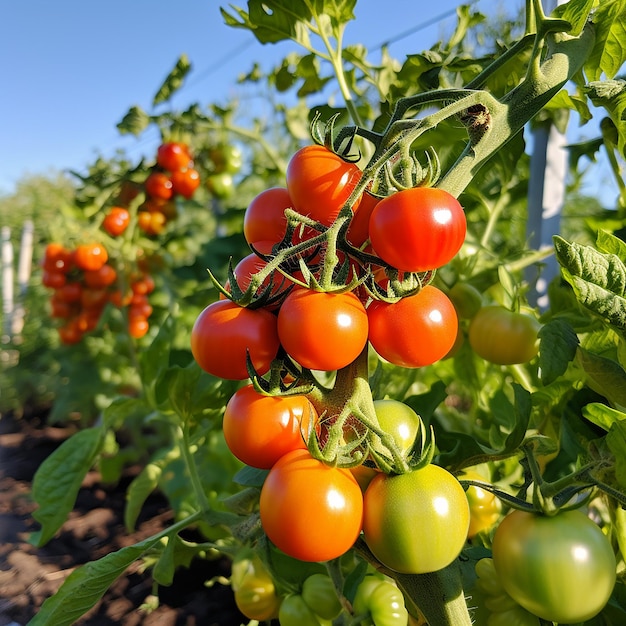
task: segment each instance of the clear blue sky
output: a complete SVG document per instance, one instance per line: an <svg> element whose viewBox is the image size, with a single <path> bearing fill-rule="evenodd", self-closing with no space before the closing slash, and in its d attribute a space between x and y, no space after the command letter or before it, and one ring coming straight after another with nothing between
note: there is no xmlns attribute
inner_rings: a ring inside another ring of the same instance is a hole
<svg viewBox="0 0 626 626"><path fill-rule="evenodd" d="M137 105L149 110L154 93L181 53L187 54L194 68L182 90L173 98L174 108L183 108L195 101L203 105L223 101L238 93L237 76L249 70L256 59L267 69L296 46L290 42L261 46L248 31L225 27L218 8L228 4L217 0L188 0L183 3L160 0L57 0L22 0L4 5L0 55L3 81L0 102L0 194L11 193L17 180L24 175L71 168L81 170L99 154L109 155L121 147L134 157L156 150L157 136L139 141L135 138L119 136L116 126L131 105ZM402 60L407 53L427 49L456 24L453 11L460 1L419 2L415 0L357 0L355 21L348 26L345 43L361 43L370 49L436 17L447 14L439 23L400 39L390 46L391 55ZM474 5L486 14L502 3L497 0L478 0ZM246 7L246 0L234 0L231 4Z"/></svg>

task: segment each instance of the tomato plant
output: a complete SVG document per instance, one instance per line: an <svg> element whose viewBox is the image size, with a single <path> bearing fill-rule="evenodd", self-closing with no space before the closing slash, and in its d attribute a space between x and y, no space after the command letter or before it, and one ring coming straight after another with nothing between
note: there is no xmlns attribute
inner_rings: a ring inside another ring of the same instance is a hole
<svg viewBox="0 0 626 626"><path fill-rule="evenodd" d="M435 188L415 187L392 194L378 202L371 214L369 222L369 235L374 251L387 263L401 270L416 272L438 268L446 264L456 255L464 241L466 232L466 221L463 209L456 198L444 190Z"/></svg>
<svg viewBox="0 0 626 626"><path fill-rule="evenodd" d="M255 369L260 373L266 373L279 348L276 316L265 310L250 310L229 301L219 301L209 305L200 313L193 326L191 333L191 351L199 366L212 375L227 379L242 380L248 378L246 359L248 354Z"/></svg>
<svg viewBox="0 0 626 626"><path fill-rule="evenodd" d="M614 553L609 541L597 525L579 510L561 512L554 516L543 516L521 511L512 511L499 525L493 538L493 553L494 565L504 588L517 602L532 613L544 619L561 623L584 622L599 613L608 600L613 590L616 576L616 563Z"/></svg>
<svg viewBox="0 0 626 626"><path fill-rule="evenodd" d="M314 458L305 450L295 450L283 456L271 469L262 487L260 499L260 512L262 526L270 540L283 552L302 561L325 561L339 557L350 549L361 531L363 511L363 497L357 482L348 470L329 466Z"/></svg>
<svg viewBox="0 0 626 626"><path fill-rule="evenodd" d="M540 326L534 318L528 315L511 311L499 306L494 305L481 308L474 316L470 325L468 338L472 348L479 356L492 363L502 365L508 365L528 362L536 356L538 349L538 331Z"/></svg>
<svg viewBox="0 0 626 626"><path fill-rule="evenodd" d="M393 364L405 367L420 367L432 364L445 356L453 346L458 332L458 321L456 312L448 297L440 289L428 284L415 295L404 298L395 304L377 300L373 301L367 308L367 315L369 327L369 342L379 355Z"/></svg>
<svg viewBox="0 0 626 626"><path fill-rule="evenodd" d="M364 506L363 529L365 541L376 557L387 567L395 571L407 573L424 573L437 571L449 565L459 554L466 540L469 523L469 506L464 492L457 479L443 468L430 464L423 468L398 475L381 474L373 479L364 494Z"/></svg>

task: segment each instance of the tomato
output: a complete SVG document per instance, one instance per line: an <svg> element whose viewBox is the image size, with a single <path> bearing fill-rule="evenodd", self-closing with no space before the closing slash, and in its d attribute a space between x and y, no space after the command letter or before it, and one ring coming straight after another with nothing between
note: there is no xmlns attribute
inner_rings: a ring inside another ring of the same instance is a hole
<svg viewBox="0 0 626 626"><path fill-rule="evenodd" d="M107 291L102 288L83 288L81 292L81 297L80 302L82 307L86 309L102 309L107 303L109 299Z"/></svg>
<svg viewBox="0 0 626 626"><path fill-rule="evenodd" d="M406 626L408 619L408 612L405 606L404 598L402 593L391 579L381 577L377 575L366 575L357 588L353 604L353 612L355 616L367 615L367 618L359 622L363 626Z"/></svg>
<svg viewBox="0 0 626 626"><path fill-rule="evenodd" d="M107 233L113 237L116 237L122 234L127 228L130 222L130 214L128 210L121 207L113 207L107 213L103 220L102 226Z"/></svg>
<svg viewBox="0 0 626 626"><path fill-rule="evenodd" d="M99 270L108 260L108 254L106 249L102 244L96 243L85 243L77 246L74 252L74 261L78 269L95 271Z"/></svg>
<svg viewBox="0 0 626 626"><path fill-rule="evenodd" d="M131 282L131 289L134 294L145 295L153 292L155 287L155 283L153 278L148 274L143 274L141 277L136 279Z"/></svg>
<svg viewBox="0 0 626 626"><path fill-rule="evenodd" d="M289 193L285 187L274 187L265 190L258 194L249 204L244 215L243 230L246 241L255 248L258 241L268 241L274 244L280 242L284 237L287 226L287 220L285 216L285 210L293 206Z"/></svg>
<svg viewBox="0 0 626 626"><path fill-rule="evenodd" d="M82 295L83 285L79 282L69 282L56 291L59 298L68 303L73 303L80 302Z"/></svg>
<svg viewBox="0 0 626 626"><path fill-rule="evenodd" d="M445 469L436 465L430 464L422 468L398 475L379 474L372 480L364 494L364 507L363 530L366 543L377 558L387 567L398 572L418 574L437 571L449 565L459 554L466 540L469 523L469 508L465 492L456 478Z"/></svg>
<svg viewBox="0 0 626 626"><path fill-rule="evenodd" d="M306 397L297 395L280 397L269 396L258 393L251 384L238 390L231 398L226 407L223 419L223 431L226 442L232 453L244 463L250 466L263 469L269 469L285 454L292 450L306 448L305 439L306 433L301 430L302 419L306 424L315 422L317 414L313 406Z"/></svg>
<svg viewBox="0 0 626 626"><path fill-rule="evenodd" d="M99 288L108 286L114 283L117 279L117 272L110 264L105 264L97 270L93 270L85 271L83 275L84 281L87 286L91 288Z"/></svg>
<svg viewBox="0 0 626 626"><path fill-rule="evenodd" d="M240 306L230 301L218 301L207 306L198 316L191 331L191 348L193 356L200 367L216 377L235 380L247 379L246 356L247 351L256 370L261 375L267 372L278 351L279 345L276 316L264 309L252 310Z"/></svg>
<svg viewBox="0 0 626 626"><path fill-rule="evenodd" d="M315 573L307 577L302 586L301 595L306 605L319 616L325 619L332 620L341 614L342 606L338 597L337 592L331 578L327 575L319 573Z"/></svg>
<svg viewBox="0 0 626 626"><path fill-rule="evenodd" d="M64 325L58 328L58 331L61 342L66 345L72 345L77 343L81 341L83 334L76 324L71 320Z"/></svg>
<svg viewBox="0 0 626 626"><path fill-rule="evenodd" d="M291 158L288 164L286 174L286 184L289 195L297 212L325 225L332 224L360 179L363 172L353 163L349 163L336 154L321 145L309 145L297 151ZM354 203L353 211L357 209L358 203Z"/></svg>
<svg viewBox="0 0 626 626"><path fill-rule="evenodd" d="M492 363L500 365L508 365L525 363L531 360L538 354L538 332L540 325L534 318L526 314L513 312L496 305L482 307L470 322L468 338L471 347L480 357Z"/></svg>
<svg viewBox="0 0 626 626"><path fill-rule="evenodd" d="M465 493L467 497L470 509L470 521L468 533L468 538L472 538L481 532L491 529L497 523L500 518L502 508L499 498L491 492L481 487L470 485ZM458 476L459 480L473 480L486 482L484 477L474 470L465 470Z"/></svg>
<svg viewBox="0 0 626 626"><path fill-rule="evenodd" d="M233 589L235 602L242 614L251 620L266 621L277 618L281 600L277 594L273 579L259 558L255 554L236 557L232 564L231 575L231 584Z"/></svg>
<svg viewBox="0 0 626 626"><path fill-rule="evenodd" d="M283 601L280 608L278 617L280 626L331 626L331 622L322 618L310 607L306 603L301 595L289 595Z"/></svg>
<svg viewBox="0 0 626 626"><path fill-rule="evenodd" d="M164 169L173 172L190 167L192 160L191 155L187 146L180 142L165 142L158 147L157 152L157 164Z"/></svg>
<svg viewBox="0 0 626 626"><path fill-rule="evenodd" d="M263 529L275 546L291 557L308 562L327 561L341 556L351 548L361 531L363 511L363 497L358 484L348 469L329 466L313 458L307 450L296 450L286 454L271 468L261 489L260 502L260 516Z"/></svg>
<svg viewBox="0 0 626 626"><path fill-rule="evenodd" d="M381 199L368 192L366 192L362 195L361 200L356 209L353 216L347 231L346 238L349 243L358 248L360 248L369 238L369 224L370 216L380 200Z"/></svg>
<svg viewBox="0 0 626 626"><path fill-rule="evenodd" d="M590 619L601 611L611 595L616 579L616 559L609 540L598 526L579 510L563 511L554 516L547 516L516 510L505 517L496 530L493 540L493 562L503 587L512 598L530 612L546 620L561 623L578 623Z"/></svg>
<svg viewBox="0 0 626 626"><path fill-rule="evenodd" d="M232 175L227 172L213 174L207 177L206 182L207 188L212 195L218 198L223 199L229 198L234 193L234 183Z"/></svg>
<svg viewBox="0 0 626 626"><path fill-rule="evenodd" d="M400 453L405 456L409 453L414 443L419 431L421 422L420 418L414 410L406 404L392 399L381 399L374 401L374 406L379 425L387 434L391 435ZM383 445L378 437L374 444L374 449L378 452L388 457L390 456L388 451Z"/></svg>
<svg viewBox="0 0 626 626"><path fill-rule="evenodd" d="M47 287L53 289L59 289L65 285L67 281L67 276L63 273L59 271L54 271L44 270L42 277L42 284Z"/></svg>
<svg viewBox="0 0 626 626"><path fill-rule="evenodd" d="M395 303L388 303L377 300L371 302L367 309L369 328L369 340L372 346L381 357L396 365L411 368L429 365L445 357L454 344L458 331L458 319L454 307L447 296L440 289L428 284L415 295L406 297Z"/></svg>
<svg viewBox="0 0 626 626"><path fill-rule="evenodd" d="M287 295L278 313L278 332L281 343L289 355L302 366L314 370L332 371L344 367L353 362L367 344L367 314L363 305L354 293L326 293L297 287Z"/></svg>
<svg viewBox="0 0 626 626"><path fill-rule="evenodd" d="M213 163L216 172L227 172L232 174L236 173L240 170L242 163L242 152L238 146L231 144L220 144L210 150L209 156Z"/></svg>
<svg viewBox="0 0 626 626"><path fill-rule="evenodd" d="M129 318L129 332L130 336L137 339L142 337L146 335L149 329L149 323L146 317L141 315L134 315Z"/></svg>
<svg viewBox="0 0 626 626"><path fill-rule="evenodd" d="M146 179L144 184L147 195L157 199L168 200L173 196L173 186L169 176L162 172L152 172Z"/></svg>
<svg viewBox="0 0 626 626"><path fill-rule="evenodd" d="M43 269L52 272L67 273L72 268L73 262L73 253L61 244L53 242L46 246L42 263Z"/></svg>
<svg viewBox="0 0 626 626"><path fill-rule="evenodd" d="M459 319L472 319L482 306L482 294L474 287L467 283L458 282L449 290L448 295L454 306L457 312Z"/></svg>
<svg viewBox="0 0 626 626"><path fill-rule="evenodd" d="M138 224L140 229L144 231L148 235L158 235L164 230L167 219L163 213L159 211L140 211L138 214Z"/></svg>
<svg viewBox="0 0 626 626"><path fill-rule="evenodd" d="M188 168L172 172L170 178L172 185L173 193L178 194L187 199L191 198L200 184L200 174L195 168Z"/></svg>
<svg viewBox="0 0 626 626"><path fill-rule="evenodd" d="M374 209L370 218L369 227L370 242L377 255L387 263L401 270L419 272L437 268L446 264L456 255L464 242L466 231L466 220L464 211L456 198L447 192L436 188L416 187L397 192L381 200Z"/></svg>

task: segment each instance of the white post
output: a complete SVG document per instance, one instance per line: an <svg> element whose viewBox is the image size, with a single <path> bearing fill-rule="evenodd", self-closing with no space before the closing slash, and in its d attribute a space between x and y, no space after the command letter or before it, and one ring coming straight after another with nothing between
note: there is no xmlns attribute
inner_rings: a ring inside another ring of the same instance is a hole
<svg viewBox="0 0 626 626"><path fill-rule="evenodd" d="M13 278L13 247L10 239L11 235L11 231L9 227L3 226L1 232L1 253L2 275L2 306L4 325L2 339L2 343L6 344L11 341L12 329L12 319L14 307Z"/></svg>
<svg viewBox="0 0 626 626"><path fill-rule="evenodd" d="M33 249L34 226L32 220L27 220L23 225L18 263L17 280L18 293L15 305L12 323L12 332L13 342L16 343L21 339L21 333L24 325L25 309L24 301L27 291L31 273Z"/></svg>

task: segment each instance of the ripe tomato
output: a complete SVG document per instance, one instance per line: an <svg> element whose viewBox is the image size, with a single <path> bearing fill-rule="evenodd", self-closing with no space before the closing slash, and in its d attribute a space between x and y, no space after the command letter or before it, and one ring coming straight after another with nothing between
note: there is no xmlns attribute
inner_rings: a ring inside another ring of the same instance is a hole
<svg viewBox="0 0 626 626"><path fill-rule="evenodd" d="M609 541L598 526L579 510L563 511L551 517L515 510L505 517L496 530L493 540L493 559L495 568L504 588L511 597L530 612L546 620L566 624L583 622L598 614L610 598L616 579L616 559Z"/></svg>
<svg viewBox="0 0 626 626"><path fill-rule="evenodd" d="M309 145L297 151L289 161L286 174L286 185L295 210L325 225L330 225L334 221L361 177L362 172L354 163L350 163L321 145ZM358 203L352 209L356 210Z"/></svg>
<svg viewBox="0 0 626 626"><path fill-rule="evenodd" d="M406 297L392 304L377 300L371 302L367 309L369 328L369 340L372 346L381 357L396 365L411 368L429 365L446 356L454 344L458 331L458 321L456 312L448 297L440 289L428 284L415 295Z"/></svg>
<svg viewBox="0 0 626 626"><path fill-rule="evenodd" d="M541 325L532 317L525 314L513 312L499 306L494 305L481 308L470 322L468 339L471 347L480 357L492 363L500 365L507 365L525 363L533 359L538 353L538 331Z"/></svg>
<svg viewBox="0 0 626 626"><path fill-rule="evenodd" d="M95 271L99 270L108 260L108 254L106 249L102 244L96 243L86 243L78 245L74 252L74 262L79 269Z"/></svg>
<svg viewBox="0 0 626 626"><path fill-rule="evenodd" d="M129 332L130 336L137 339L142 337L146 335L149 329L149 323L146 317L142 315L133 315L129 317Z"/></svg>
<svg viewBox="0 0 626 626"><path fill-rule="evenodd" d="M187 199L191 198L200 184L200 174L195 168L188 168L172 172L170 179L171 180L173 193L178 194Z"/></svg>
<svg viewBox="0 0 626 626"><path fill-rule="evenodd" d="M358 585L353 604L353 611L355 615L369 615L369 619L359 622L364 626L406 626L408 621L408 614L402 592L391 579L375 575L366 575Z"/></svg>
<svg viewBox="0 0 626 626"><path fill-rule="evenodd" d="M91 288L100 288L108 286L114 283L117 278L117 271L110 265L105 263L104 265L97 270L89 270L84 272L83 277L86 285Z"/></svg>
<svg viewBox="0 0 626 626"><path fill-rule="evenodd" d="M158 147L157 152L157 164L164 169L173 172L189 167L192 160L188 147L184 144L179 142L165 142Z"/></svg>
<svg viewBox="0 0 626 626"><path fill-rule="evenodd" d="M216 377L234 380L243 380L248 378L245 353L249 352L250 358L257 372L262 375L268 371L272 361L277 355L279 344L277 329L277 320L275 315L263 309L251 310L227 300L212 303L201 312L195 322L191 332L191 348L193 356L200 367Z"/></svg>
<svg viewBox="0 0 626 626"><path fill-rule="evenodd" d="M416 574L437 571L449 565L459 554L466 540L469 523L469 508L465 492L456 478L442 467L431 464L423 468L398 475L379 474L371 482L364 493L364 507L363 530L366 543L377 558L386 566L395 571Z"/></svg>
<svg viewBox="0 0 626 626"><path fill-rule="evenodd" d="M367 313L357 296L351 292L338 294L319 292L302 288L296 288L287 296L278 313L278 332L281 343L289 355L302 366L314 370L332 371L346 366L356 359L367 343Z"/></svg>
<svg viewBox="0 0 626 626"><path fill-rule="evenodd" d="M168 200L173 196L173 186L169 176L162 172L152 172L146 179L144 184L147 195L157 199Z"/></svg>
<svg viewBox="0 0 626 626"><path fill-rule="evenodd" d="M257 392L251 384L238 390L231 398L226 407L223 419L223 431L226 442L231 452L244 463L252 467L263 469L269 469L286 453L296 449L305 449L306 425L314 423L317 417L315 409L306 397L297 395L280 397L267 396Z"/></svg>
<svg viewBox="0 0 626 626"><path fill-rule="evenodd" d="M502 508L499 498L489 491L478 486L470 485L465 493L467 497L470 509L470 522L468 532L468 538L472 538L481 532L491 529L498 521L500 517ZM485 482L485 478L480 474L474 470L467 470L463 471L458 477L461 480L465 479Z"/></svg>
<svg viewBox="0 0 626 626"><path fill-rule="evenodd" d="M360 248L369 238L369 223L372 212L381 199L366 191L362 196L348 228L346 236L347 241L355 247Z"/></svg>
<svg viewBox="0 0 626 626"><path fill-rule="evenodd" d="M281 600L277 594L273 579L259 558L255 555L247 555L243 557L236 557L233 562L231 572L231 584L233 589L235 602L242 614L251 620L268 621L277 618Z"/></svg>
<svg viewBox="0 0 626 626"><path fill-rule="evenodd" d="M282 240L285 234L287 223L284 210L294 207L286 187L274 187L265 190L258 194L249 204L244 215L243 230L246 241L252 246L256 247L257 242L266 241L274 244Z"/></svg>
<svg viewBox="0 0 626 626"><path fill-rule="evenodd" d="M67 277L66 274L59 271L54 271L44 270L42 276L42 284L47 287L53 289L59 289L65 285L67 281Z"/></svg>
<svg viewBox="0 0 626 626"><path fill-rule="evenodd" d="M369 237L376 254L387 263L401 270L418 272L438 268L449 262L457 253L464 242L466 231L466 219L463 209L455 197L443 190L435 188L417 187L397 192L381 200L373 210L369 224Z"/></svg>
<svg viewBox="0 0 626 626"><path fill-rule="evenodd" d="M127 228L130 222L130 214L127 209L120 207L112 207L104 218L102 226L107 233L113 237L116 237L122 234Z"/></svg>
<svg viewBox="0 0 626 626"><path fill-rule="evenodd" d="M61 244L53 242L46 245L42 265L43 269L48 271L55 272L68 273L73 264L73 252L67 249Z"/></svg>
<svg viewBox="0 0 626 626"><path fill-rule="evenodd" d="M136 279L131 282L131 290L133 294L146 295L153 292L155 288L155 284L154 280L151 275L147 274L143 274L141 277Z"/></svg>
<svg viewBox="0 0 626 626"><path fill-rule="evenodd" d="M339 557L350 549L361 531L363 508L363 497L357 482L348 470L337 467L331 467L313 458L307 450L296 450L286 454L272 467L262 487L260 499L260 511L261 523L269 539L281 550L291 557L308 562L326 561Z"/></svg>

